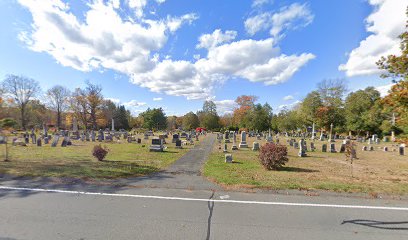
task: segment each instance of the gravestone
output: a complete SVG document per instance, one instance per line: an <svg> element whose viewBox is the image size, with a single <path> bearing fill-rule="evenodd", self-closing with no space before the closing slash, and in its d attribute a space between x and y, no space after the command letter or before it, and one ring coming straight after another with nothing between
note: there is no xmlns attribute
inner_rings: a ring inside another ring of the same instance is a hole
<svg viewBox="0 0 408 240"><path fill-rule="evenodd" d="M367 151L368 150L367 146L363 146L362 151Z"/></svg>
<svg viewBox="0 0 408 240"><path fill-rule="evenodd" d="M306 153L305 146L306 145L304 140L302 139L300 140L299 141L299 146L300 146L298 154L299 157L306 157Z"/></svg>
<svg viewBox="0 0 408 240"><path fill-rule="evenodd" d="M227 130L225 133L225 138L224 143L230 143L229 134L229 133Z"/></svg>
<svg viewBox="0 0 408 240"><path fill-rule="evenodd" d="M330 143L330 152L332 153L336 153L337 152L335 148L335 143Z"/></svg>
<svg viewBox="0 0 408 240"><path fill-rule="evenodd" d="M149 135L148 134L144 134L144 139L147 140L149 139Z"/></svg>
<svg viewBox="0 0 408 240"><path fill-rule="evenodd" d="M232 154L225 154L225 163L232 163L233 161Z"/></svg>
<svg viewBox="0 0 408 240"><path fill-rule="evenodd" d="M162 139L152 139L150 148L148 149L151 151L159 152L163 152L164 148L163 144Z"/></svg>
<svg viewBox="0 0 408 240"><path fill-rule="evenodd" d="M292 140L293 139L289 140L289 145L293 147L294 143Z"/></svg>
<svg viewBox="0 0 408 240"><path fill-rule="evenodd" d="M368 142L369 145L373 144L373 142L372 138L370 138L369 137Z"/></svg>
<svg viewBox="0 0 408 240"><path fill-rule="evenodd" d="M378 138L376 138L375 141L376 144L380 144L380 139Z"/></svg>
<svg viewBox="0 0 408 240"><path fill-rule="evenodd" d="M374 151L374 147L372 146L370 146L369 149L369 151Z"/></svg>
<svg viewBox="0 0 408 240"><path fill-rule="evenodd" d="M176 148L177 148L181 149L182 147L182 141L179 139L177 139L175 143L176 144Z"/></svg>
<svg viewBox="0 0 408 240"><path fill-rule="evenodd" d="M51 147L56 147L58 143L60 135L59 137L59 135L55 135L55 137L54 137L52 142Z"/></svg>
<svg viewBox="0 0 408 240"><path fill-rule="evenodd" d="M384 152L388 152L388 147L386 145L383 149Z"/></svg>
<svg viewBox="0 0 408 240"><path fill-rule="evenodd" d="M311 151L315 151L315 146L313 141L312 143L311 141L310 146Z"/></svg>
<svg viewBox="0 0 408 240"><path fill-rule="evenodd" d="M7 142L7 137L5 136L0 136L0 144L6 144Z"/></svg>
<svg viewBox="0 0 408 240"><path fill-rule="evenodd" d="M298 142L294 142L293 145L294 148L297 149L299 148L299 146Z"/></svg>
<svg viewBox="0 0 408 240"><path fill-rule="evenodd" d="M259 149L259 143L257 142L253 142L252 152L253 151L258 151Z"/></svg>
<svg viewBox="0 0 408 240"><path fill-rule="evenodd" d="M132 137L130 136L127 137L127 142L130 143L132 142Z"/></svg>
<svg viewBox="0 0 408 240"><path fill-rule="evenodd" d="M340 149L340 153L344 153L345 152L346 144L342 143Z"/></svg>
<svg viewBox="0 0 408 240"><path fill-rule="evenodd" d="M231 150L238 150L238 148L236 144L236 134L234 131L233 136L233 144Z"/></svg>
<svg viewBox="0 0 408 240"><path fill-rule="evenodd" d="M246 133L247 132L243 131L241 133L241 141L239 145L239 148L248 148L248 147L246 140L246 136L247 138Z"/></svg>
<svg viewBox="0 0 408 240"><path fill-rule="evenodd" d="M49 138L50 137L46 136L44 138L44 144L49 144Z"/></svg>
<svg viewBox="0 0 408 240"><path fill-rule="evenodd" d="M40 147L42 146L42 143L41 138L38 138L36 142L37 146Z"/></svg>
<svg viewBox="0 0 408 240"><path fill-rule="evenodd" d="M173 134L172 139L172 143L176 143L177 141L178 139L179 141L179 135L177 134Z"/></svg>
<svg viewBox="0 0 408 240"><path fill-rule="evenodd" d="M68 143L67 139L68 141L67 137L64 137L62 143L61 142L61 147L65 147L69 144Z"/></svg>
<svg viewBox="0 0 408 240"><path fill-rule="evenodd" d="M85 139L88 143L90 140L90 135L87 131L85 134Z"/></svg>
<svg viewBox="0 0 408 240"><path fill-rule="evenodd" d="M399 147L399 155L404 155L405 149L405 144L401 144Z"/></svg>
<svg viewBox="0 0 408 240"><path fill-rule="evenodd" d="M224 143L224 147L223 151L224 153L228 152L227 149L227 145L228 144Z"/></svg>
<svg viewBox="0 0 408 240"><path fill-rule="evenodd" d="M139 138L137 140L138 145L139 144L141 144L141 140L143 139Z"/></svg>
<svg viewBox="0 0 408 240"><path fill-rule="evenodd" d="M36 139L37 141L36 135L37 134L33 133L31 135L32 144L36 144Z"/></svg>
<svg viewBox="0 0 408 240"><path fill-rule="evenodd" d="M96 136L96 135L94 131L92 130L91 134L91 138L92 142L95 142L96 138L95 140Z"/></svg>
<svg viewBox="0 0 408 240"><path fill-rule="evenodd" d="M29 144L29 135L30 134L26 133L24 135L25 144Z"/></svg>

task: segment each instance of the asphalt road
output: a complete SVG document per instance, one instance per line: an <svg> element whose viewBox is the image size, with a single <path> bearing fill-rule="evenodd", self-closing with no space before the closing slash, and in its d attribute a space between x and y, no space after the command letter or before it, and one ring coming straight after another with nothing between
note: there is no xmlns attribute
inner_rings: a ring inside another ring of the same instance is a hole
<svg viewBox="0 0 408 240"><path fill-rule="evenodd" d="M52 182L45 180L11 179L2 179L0 183L0 239L165 239L408 239L408 202L399 200L370 199L339 196L311 196L262 193L224 192L201 177L198 168L204 163L208 150L215 141L211 137L179 161L166 172L154 175L149 178L123 180L124 185L111 185L107 184L95 185L78 182L69 184ZM191 165L190 161L195 159L199 163Z"/></svg>

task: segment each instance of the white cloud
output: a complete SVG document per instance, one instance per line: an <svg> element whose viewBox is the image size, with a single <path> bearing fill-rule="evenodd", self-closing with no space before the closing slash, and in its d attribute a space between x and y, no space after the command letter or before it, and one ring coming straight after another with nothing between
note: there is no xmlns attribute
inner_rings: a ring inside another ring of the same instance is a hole
<svg viewBox="0 0 408 240"><path fill-rule="evenodd" d="M281 8L277 13L267 12L261 13L245 20L245 27L248 34L253 35L260 31L269 30L270 34L274 37L279 39L283 37L285 33L281 33L286 29L296 29L301 27L305 27L313 22L314 16L311 12L307 4L292 3L294 4Z"/></svg>
<svg viewBox="0 0 408 240"><path fill-rule="evenodd" d="M137 108L143 106L144 106L148 103L142 102L140 102L136 100L131 100L131 101L123 103L124 106L129 107Z"/></svg>
<svg viewBox="0 0 408 240"><path fill-rule="evenodd" d="M223 115L228 113L232 113L233 111L237 106L236 102L233 100L221 100L217 101L214 101L217 107L217 111L219 115Z"/></svg>
<svg viewBox="0 0 408 240"><path fill-rule="evenodd" d="M164 99L160 97L157 98L153 98L153 101L162 101Z"/></svg>
<svg viewBox="0 0 408 240"><path fill-rule="evenodd" d="M280 110L282 110L286 108L287 109L291 109L301 103L301 101L300 100L296 100L295 102L288 104L279 105L278 108Z"/></svg>
<svg viewBox="0 0 408 240"><path fill-rule="evenodd" d="M164 19L145 19L142 13L138 19L123 15L123 8L127 7L132 10L145 8L149 2L145 1L127 0L121 3L116 0L105 1L95 0L88 4L88 9L84 15L84 20L81 20L70 11L69 5L64 3L60 0L18 0L20 4L28 8L33 17L32 30L20 33L20 39L26 43L31 50L50 54L61 65L83 71L88 71L110 69L129 76L131 82L139 86L147 88L151 91L176 96L183 96L189 99L205 99L213 96L213 89L228 79L239 77L247 79L252 82L263 82L267 85L281 83L287 80L315 56L309 53L288 56L281 53L276 41L271 38L260 40L254 40L250 39L233 41L237 33L233 31L222 31L218 29L211 33L202 36L198 45L207 49L207 56L197 56L193 62L184 60L173 60L171 56L159 58L167 53L160 52L166 44L170 35L184 24L191 24L197 17L196 13L186 14L180 17L168 16ZM293 8L292 4L277 14L282 15L285 11ZM293 28L285 25L283 20L284 28Z"/></svg>
<svg viewBox="0 0 408 240"><path fill-rule="evenodd" d="M235 39L237 35L237 31L225 31L225 33L223 33L220 29L216 29L212 34L205 34L199 37L199 44L197 44L196 48L206 48L208 49L213 48L221 44L229 42Z"/></svg>
<svg viewBox="0 0 408 240"><path fill-rule="evenodd" d="M272 0L253 0L253 2L251 6L254 8L263 6L264 5L270 2L272 2Z"/></svg>
<svg viewBox="0 0 408 240"><path fill-rule="evenodd" d="M295 98L291 95L288 95L284 97L283 100L286 101L292 100Z"/></svg>
<svg viewBox="0 0 408 240"><path fill-rule="evenodd" d="M404 31L406 17L405 12L408 4L408 0L369 0L369 2L375 9L368 17L366 20L366 28L367 32L371 33L367 38L361 41L358 47L352 50L346 63L339 66L339 70L345 71L347 76L351 77L353 76L377 74L381 72L376 65L381 56L386 56L392 54L396 54L400 53L398 35Z"/></svg>
<svg viewBox="0 0 408 240"><path fill-rule="evenodd" d="M386 97L384 96L388 95L389 91L394 84L394 83L386 85L385 85L377 87L376 86L376 90L380 92L381 97Z"/></svg>

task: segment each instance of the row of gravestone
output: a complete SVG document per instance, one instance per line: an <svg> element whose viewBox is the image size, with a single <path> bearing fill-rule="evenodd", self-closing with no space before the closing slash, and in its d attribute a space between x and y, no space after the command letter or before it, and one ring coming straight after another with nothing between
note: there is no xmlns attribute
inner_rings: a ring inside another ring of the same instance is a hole
<svg viewBox="0 0 408 240"><path fill-rule="evenodd" d="M292 139L289 140L288 141L290 146L292 146L297 149L300 149L298 155L301 156L306 156L305 152L307 151L307 145L305 139L299 140L299 143ZM344 153L346 150L346 146L349 140L344 140L340 148L340 153ZM401 144L403 145L398 146L399 154L404 156L405 152L405 145ZM336 146L334 143L330 143L330 151L328 152L335 153L336 153ZM374 147L372 146L363 146L362 151L374 151ZM310 147L312 152L316 149L313 142L310 142ZM327 144L323 144L322 147L322 152L327 152ZM390 149L387 147L382 147L383 151L387 152Z"/></svg>

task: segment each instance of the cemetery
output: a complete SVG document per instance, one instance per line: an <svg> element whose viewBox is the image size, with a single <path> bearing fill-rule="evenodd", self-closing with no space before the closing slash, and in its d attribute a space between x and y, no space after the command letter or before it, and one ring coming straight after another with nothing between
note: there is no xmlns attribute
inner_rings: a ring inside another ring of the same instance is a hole
<svg viewBox="0 0 408 240"><path fill-rule="evenodd" d="M143 139L144 133L140 132L114 131L107 129L104 131L92 131L88 132L80 131L61 131L61 133L53 134L47 133L47 136L39 131L34 131L28 134L24 132L9 134L7 137L7 157L8 161L0 161L0 173L18 176L70 177L88 179L130 177L140 176L150 174L164 169L182 156L194 146L193 144L186 144L182 147L177 147L177 143L166 143L157 136L165 136L166 132L155 132L153 137L153 132L148 132L149 136L147 139ZM103 161L98 161L91 155L93 147L100 144L108 149L108 153L106 157ZM0 146L0 158L5 159L6 142L2 136ZM157 141L162 142L158 151L150 151Z"/></svg>
<svg viewBox="0 0 408 240"><path fill-rule="evenodd" d="M227 189L253 188L270 189L324 190L342 192L360 192L370 194L378 193L401 194L408 194L408 154L401 155L400 149L405 150L400 143L379 141L372 143L371 139L364 142L353 141L353 154L355 158L351 161L346 157L347 148L343 142L350 140L336 139L321 141L317 139L298 137L287 137L282 134L272 136L272 140L275 144L279 139L279 143L287 147L289 161L280 169L273 171L266 170L259 162L259 150L254 150L245 147L238 150L231 150L232 143L227 143L222 148L227 151L220 150L219 143L217 143L204 167L204 174L208 179L221 185ZM258 145L262 146L268 143L268 138L258 139L254 136L245 138L249 146ZM236 140L240 142L240 136Z"/></svg>

